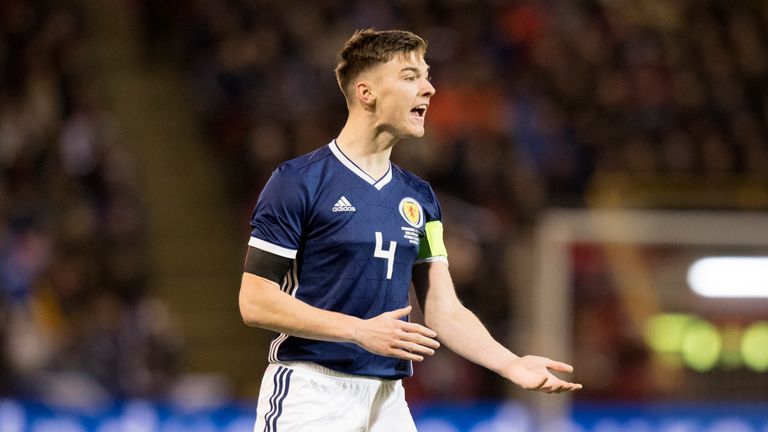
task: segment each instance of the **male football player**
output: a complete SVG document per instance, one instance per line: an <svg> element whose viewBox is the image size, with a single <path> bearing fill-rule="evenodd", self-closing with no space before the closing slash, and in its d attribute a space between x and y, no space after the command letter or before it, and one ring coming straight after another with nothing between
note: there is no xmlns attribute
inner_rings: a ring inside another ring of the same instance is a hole
<svg viewBox="0 0 768 432"><path fill-rule="evenodd" d="M416 431L405 400L401 379L412 374L412 361L422 361L442 344L466 358L492 370L523 388L551 393L580 389L581 385L563 381L549 371L572 372L571 366L539 356L519 357L494 340L477 317L459 302L451 281L438 201L429 184L389 161L394 144L424 135L424 120L435 88L430 84L425 41L409 31L356 31L340 53L336 76L349 108L348 120L335 140L317 150L279 165L264 188L252 214L252 228L239 297L241 315L248 325L272 330L280 334L271 342L267 369L261 385L255 431L364 432ZM427 326L409 322L409 285L413 282Z"/></svg>

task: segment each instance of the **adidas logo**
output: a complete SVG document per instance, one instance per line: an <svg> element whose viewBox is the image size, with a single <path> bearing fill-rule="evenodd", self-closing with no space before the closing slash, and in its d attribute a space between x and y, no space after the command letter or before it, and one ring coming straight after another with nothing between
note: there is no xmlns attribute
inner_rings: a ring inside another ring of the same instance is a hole
<svg viewBox="0 0 768 432"><path fill-rule="evenodd" d="M352 212L356 211L356 209L343 195L335 204L332 209L333 212Z"/></svg>

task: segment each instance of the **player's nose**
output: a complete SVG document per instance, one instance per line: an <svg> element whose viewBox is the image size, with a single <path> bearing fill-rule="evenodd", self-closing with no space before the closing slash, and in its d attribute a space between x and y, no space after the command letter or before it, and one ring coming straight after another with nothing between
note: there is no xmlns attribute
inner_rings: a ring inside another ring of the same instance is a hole
<svg viewBox="0 0 768 432"><path fill-rule="evenodd" d="M426 96L430 97L434 95L436 91L436 90L430 81L424 78L423 82L421 94L422 96Z"/></svg>

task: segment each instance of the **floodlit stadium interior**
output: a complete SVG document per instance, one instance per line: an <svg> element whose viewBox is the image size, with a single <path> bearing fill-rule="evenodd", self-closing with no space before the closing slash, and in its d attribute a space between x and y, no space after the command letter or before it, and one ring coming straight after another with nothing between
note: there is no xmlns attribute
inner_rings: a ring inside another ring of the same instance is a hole
<svg viewBox="0 0 768 432"><path fill-rule="evenodd" d="M236 306L251 212L262 187L278 163L328 144L344 125L346 106L333 74L338 50L356 28L407 29L425 37L435 94L426 117L424 138L395 146L393 161L430 182L440 200L451 273L461 301L477 314L496 338L518 353L553 356L573 364L584 389L571 395L535 396L444 349L415 367L414 376L405 380L407 398L420 431L768 431L768 41L768 2L749 0L480 0L327 0L296 2L265 0L10 0L0 2L0 431L253 430L254 407L272 333L244 326Z"/></svg>

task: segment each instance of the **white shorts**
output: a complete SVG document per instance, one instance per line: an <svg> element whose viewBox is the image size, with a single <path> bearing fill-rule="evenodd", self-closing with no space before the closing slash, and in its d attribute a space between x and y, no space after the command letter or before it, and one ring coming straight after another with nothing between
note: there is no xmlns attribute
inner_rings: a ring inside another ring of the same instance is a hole
<svg viewBox="0 0 768 432"><path fill-rule="evenodd" d="M351 375L333 371L313 363L300 362L271 363L265 371L259 395L254 432L415 432L416 428L404 397L404 391L401 380L392 381Z"/></svg>

